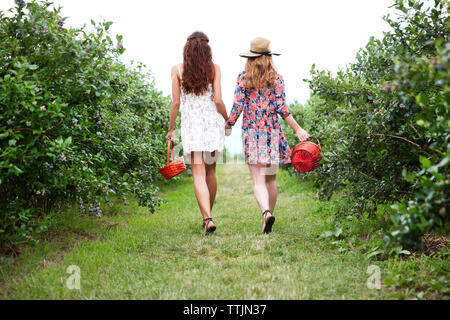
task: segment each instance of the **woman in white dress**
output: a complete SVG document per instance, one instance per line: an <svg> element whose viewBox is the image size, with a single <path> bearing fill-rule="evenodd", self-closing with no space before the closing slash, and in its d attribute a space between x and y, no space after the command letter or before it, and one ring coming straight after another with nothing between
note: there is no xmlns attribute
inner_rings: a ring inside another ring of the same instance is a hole
<svg viewBox="0 0 450 320"><path fill-rule="evenodd" d="M203 219L203 226L205 234L214 232L216 227L212 219L211 213L217 191L216 168L216 162L219 152L223 151L225 131L225 123L228 119L227 112L222 99L221 88L221 75L219 66L213 63L212 54L208 38L203 32L195 32L188 37L184 47L183 64L173 66L171 71L172 81L172 101L170 115L169 131L166 138L173 139L173 130L180 107L180 98L183 103L181 114L181 135L184 154L189 157L194 183L194 190Z"/></svg>

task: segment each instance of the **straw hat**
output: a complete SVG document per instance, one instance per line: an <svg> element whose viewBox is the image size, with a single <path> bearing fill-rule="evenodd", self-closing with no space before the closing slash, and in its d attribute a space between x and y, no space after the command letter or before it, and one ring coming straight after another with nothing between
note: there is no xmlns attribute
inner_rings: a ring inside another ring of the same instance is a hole
<svg viewBox="0 0 450 320"><path fill-rule="evenodd" d="M275 53L271 52L270 47L270 40L260 37L256 37L258 38L255 38L251 41L250 50L240 54L241 57L249 58L258 57L264 55L269 55L267 56L276 55L280 55L279 53Z"/></svg>

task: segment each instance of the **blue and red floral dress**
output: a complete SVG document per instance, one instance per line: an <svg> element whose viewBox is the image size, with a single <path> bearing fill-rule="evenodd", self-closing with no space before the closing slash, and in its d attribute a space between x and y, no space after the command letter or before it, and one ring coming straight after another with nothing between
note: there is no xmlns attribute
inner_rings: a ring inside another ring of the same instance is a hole
<svg viewBox="0 0 450 320"><path fill-rule="evenodd" d="M245 71L239 74L237 81L235 92L234 103L227 124L233 126L239 117L242 111L244 111L242 126L242 137L246 162L249 164L270 164L283 165L291 162L291 151L281 127L278 115L285 119L291 114L286 105L285 98L284 80L281 75L277 75L274 86L256 89L248 90L245 85Z"/></svg>

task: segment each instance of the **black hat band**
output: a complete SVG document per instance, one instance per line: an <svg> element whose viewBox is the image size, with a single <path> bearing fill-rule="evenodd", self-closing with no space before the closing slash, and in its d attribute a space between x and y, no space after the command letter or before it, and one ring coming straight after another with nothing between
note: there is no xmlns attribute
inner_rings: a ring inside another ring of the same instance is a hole
<svg viewBox="0 0 450 320"><path fill-rule="evenodd" d="M271 51L263 52L259 52L251 50L250 51L251 53L264 55L268 56L275 55L279 55L281 54L273 53L269 52Z"/></svg>

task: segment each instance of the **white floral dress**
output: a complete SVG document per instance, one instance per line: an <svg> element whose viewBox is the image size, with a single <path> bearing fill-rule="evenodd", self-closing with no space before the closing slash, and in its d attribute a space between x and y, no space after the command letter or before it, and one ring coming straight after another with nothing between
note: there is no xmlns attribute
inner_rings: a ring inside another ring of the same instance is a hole
<svg viewBox="0 0 450 320"><path fill-rule="evenodd" d="M181 99L182 103L181 112L181 135L184 154L189 154L194 151L210 152L217 151L221 152L224 148L225 122L223 116L218 112L214 102L212 85L210 84L206 92L202 95L198 96L194 94L186 94L181 88ZM179 75L181 80L180 66L178 66Z"/></svg>

